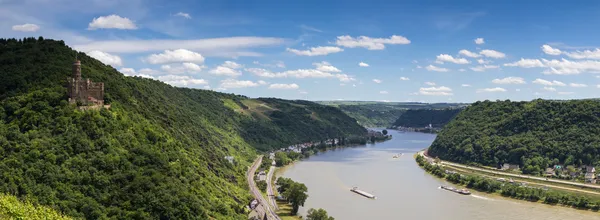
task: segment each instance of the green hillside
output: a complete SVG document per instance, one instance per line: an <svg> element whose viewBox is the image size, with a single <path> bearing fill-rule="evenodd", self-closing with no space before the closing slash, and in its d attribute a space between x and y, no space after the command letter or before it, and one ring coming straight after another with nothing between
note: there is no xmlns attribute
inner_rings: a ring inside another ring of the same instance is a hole
<svg viewBox="0 0 600 220"><path fill-rule="evenodd" d="M435 128L440 128L444 126L458 114L461 110L461 108L447 108L443 109L412 109L405 112L393 123L392 127L401 127L422 128L431 125Z"/></svg>
<svg viewBox="0 0 600 220"><path fill-rule="evenodd" d="M113 106L108 110L81 111L67 102L65 83L71 72L71 66L75 53L61 41L28 38L23 40L0 39L0 72L4 78L0 82L0 161L0 192L12 194L32 202L54 208L71 217L95 219L113 218L124 219L246 219L245 205L251 200L244 175L247 167L256 155L256 149L267 150L302 141L321 140L331 137L362 135L367 131L338 109L303 101L289 101L273 99L251 99L241 96L194 89L177 88L155 80L136 77L126 77L114 69L81 53L77 54L82 64L82 76L105 84L105 100ZM223 158L233 155L236 161L232 164Z"/></svg>
<svg viewBox="0 0 600 220"><path fill-rule="evenodd" d="M600 165L600 102L593 100L579 100L559 101L535 100L530 102L488 101L475 103L458 114L454 120L447 124L429 149L429 153L442 159L464 163L475 163L492 166L503 163L521 164L524 173L536 174L542 172L545 168L555 164L572 165Z"/></svg>

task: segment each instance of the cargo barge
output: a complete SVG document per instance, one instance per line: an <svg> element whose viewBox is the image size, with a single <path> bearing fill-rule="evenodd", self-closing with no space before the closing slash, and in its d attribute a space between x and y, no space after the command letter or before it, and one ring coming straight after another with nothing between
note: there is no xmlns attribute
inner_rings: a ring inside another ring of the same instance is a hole
<svg viewBox="0 0 600 220"><path fill-rule="evenodd" d="M376 196L375 196L371 194L358 189L358 187L353 187L353 188L349 190L351 191L358 194L366 197L372 199L376 199Z"/></svg>
<svg viewBox="0 0 600 220"><path fill-rule="evenodd" d="M464 195L469 195L472 193L468 190L464 189L458 189L448 186L441 186L441 188L446 190L450 191Z"/></svg>

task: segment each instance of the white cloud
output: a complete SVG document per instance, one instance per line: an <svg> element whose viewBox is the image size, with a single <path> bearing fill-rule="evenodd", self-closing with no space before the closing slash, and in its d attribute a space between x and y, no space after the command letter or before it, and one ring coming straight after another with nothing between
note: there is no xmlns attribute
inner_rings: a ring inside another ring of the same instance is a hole
<svg viewBox="0 0 600 220"><path fill-rule="evenodd" d="M197 73L201 71L206 66L200 66L194 63L183 63L179 65L175 64L167 65L163 65L161 66L161 70L169 74L174 75L188 73Z"/></svg>
<svg viewBox="0 0 600 220"><path fill-rule="evenodd" d="M477 58L482 56L478 54L464 49L462 50L460 50L459 53L461 55L473 58Z"/></svg>
<svg viewBox="0 0 600 220"><path fill-rule="evenodd" d="M587 87L587 85L585 84L571 83L569 85L570 87L574 87L578 88Z"/></svg>
<svg viewBox="0 0 600 220"><path fill-rule="evenodd" d="M86 53L88 55L98 60L107 65L116 66L121 66L123 65L122 60L119 56L111 54L96 50L92 51L90 51Z"/></svg>
<svg viewBox="0 0 600 220"><path fill-rule="evenodd" d="M35 32L39 30L41 28L37 25L35 24L25 23L27 24L17 25L12 26L12 30L14 31L29 32Z"/></svg>
<svg viewBox="0 0 600 220"><path fill-rule="evenodd" d="M478 59L477 62L480 64L487 64L491 62L492 61L482 59Z"/></svg>
<svg viewBox="0 0 600 220"><path fill-rule="evenodd" d="M225 61L224 63L214 68L209 71L210 74L225 76L236 77L242 75L242 72L236 69L239 69L243 67L243 65L237 63L232 61Z"/></svg>
<svg viewBox="0 0 600 220"><path fill-rule="evenodd" d="M189 76L173 75L163 75L165 76L160 76L159 75L158 80L162 81L173 86L188 86L203 85L208 84L208 81L207 81L203 79L199 79L193 78Z"/></svg>
<svg viewBox="0 0 600 220"><path fill-rule="evenodd" d="M537 84L548 86L566 86L566 84L562 82L558 81L555 80L551 81L546 80L537 78L537 79L532 82L532 83Z"/></svg>
<svg viewBox="0 0 600 220"><path fill-rule="evenodd" d="M90 22L88 26L88 30L105 29L137 29L136 25L130 19L113 14L113 15L106 16L102 16L97 18L94 18L92 22Z"/></svg>
<svg viewBox="0 0 600 220"><path fill-rule="evenodd" d="M479 89L478 88L477 93L492 92L506 92L506 89L500 87L496 87L494 88L489 88Z"/></svg>
<svg viewBox="0 0 600 220"><path fill-rule="evenodd" d="M284 62L282 61L277 61L273 63L275 64L264 64L257 61L254 61L253 64L259 65L261 66L275 68L273 67L281 68L285 68L286 66Z"/></svg>
<svg viewBox="0 0 600 220"><path fill-rule="evenodd" d="M256 68L248 68L244 70L260 77L271 78L288 78L286 77L293 78L336 78L342 82L346 82L355 81L354 77L344 74L333 74L328 72L322 71L315 69L303 69L291 70L280 72L272 72L268 70L264 69Z"/></svg>
<svg viewBox="0 0 600 220"><path fill-rule="evenodd" d="M457 71L463 72L467 70L463 68L462 68Z"/></svg>
<svg viewBox="0 0 600 220"><path fill-rule="evenodd" d="M553 87L543 87L544 90L549 91L555 91L557 90Z"/></svg>
<svg viewBox="0 0 600 220"><path fill-rule="evenodd" d="M467 84L463 84L460 86L465 87L471 87L471 85Z"/></svg>
<svg viewBox="0 0 600 220"><path fill-rule="evenodd" d="M320 56L329 54L334 53L342 52L343 50L342 48L329 46L320 46L318 47L312 47L308 50L299 50L290 48L286 48L286 51L288 51L297 55L304 56Z"/></svg>
<svg viewBox="0 0 600 220"><path fill-rule="evenodd" d="M570 61L564 58L560 60L550 60L542 59L542 61L546 67L550 68L542 73L547 74L555 74L564 75L577 74L585 72L592 72L596 73L600 72L600 61L585 60L583 61Z"/></svg>
<svg viewBox="0 0 600 220"><path fill-rule="evenodd" d="M266 81L260 80L256 82L260 85L264 85L268 84Z"/></svg>
<svg viewBox="0 0 600 220"><path fill-rule="evenodd" d="M520 92L522 90L518 89L515 89L516 92Z"/></svg>
<svg viewBox="0 0 600 220"><path fill-rule="evenodd" d="M469 61L464 58L455 58L450 55L446 54L441 54L436 57L436 61L439 62L443 63L444 62L449 62L457 64L466 64L470 63Z"/></svg>
<svg viewBox="0 0 600 220"><path fill-rule="evenodd" d="M383 94L388 94L388 92L386 91L381 91L378 93Z"/></svg>
<svg viewBox="0 0 600 220"><path fill-rule="evenodd" d="M179 13L175 14L175 16L179 16L187 19L191 19L191 18L190 14L182 12L177 12Z"/></svg>
<svg viewBox="0 0 600 220"><path fill-rule="evenodd" d="M101 41L95 41L85 44L74 45L73 48L80 51L100 50L105 52L114 53L133 53L150 52L185 48L188 50L192 50L215 56L235 57L244 56L261 56L257 53L244 51L239 51L239 49L245 48L271 46L278 45L284 43L284 39L278 38L252 37L230 37L226 38L215 38L205 39L183 40L123 40Z"/></svg>
<svg viewBox="0 0 600 220"><path fill-rule="evenodd" d="M232 61L225 61L221 66L227 67L233 69L238 69L243 67L243 65L236 63Z"/></svg>
<svg viewBox="0 0 600 220"><path fill-rule="evenodd" d="M429 71L443 72L447 72L450 71L446 68L438 67L431 65L429 65L425 68Z"/></svg>
<svg viewBox="0 0 600 220"><path fill-rule="evenodd" d="M488 69L494 69L499 68L499 66L493 65L485 65L481 66L478 66L469 68L473 71L480 72L482 72Z"/></svg>
<svg viewBox="0 0 600 220"><path fill-rule="evenodd" d="M507 78L500 79L496 79L492 80L492 83L499 84L526 84L525 80L521 77L505 77Z"/></svg>
<svg viewBox="0 0 600 220"><path fill-rule="evenodd" d="M228 67L222 66L218 66L215 68L210 70L209 73L216 75L227 76L234 77L242 75L241 71L236 70Z"/></svg>
<svg viewBox="0 0 600 220"><path fill-rule="evenodd" d="M294 83L292 84L271 84L269 87L269 89L277 89L292 90L297 89L300 87L296 84Z"/></svg>
<svg viewBox="0 0 600 220"><path fill-rule="evenodd" d="M571 58L576 59L600 59L600 48L596 48L595 50L573 51L575 52L565 52L566 55Z"/></svg>
<svg viewBox="0 0 600 220"><path fill-rule="evenodd" d="M599 85L598 83L597 88L600 88L600 84Z"/></svg>
<svg viewBox="0 0 600 220"><path fill-rule="evenodd" d="M222 80L219 88L222 89L240 88L255 87L259 86L261 84L247 80L242 80L228 79L224 79L226 80Z"/></svg>
<svg viewBox="0 0 600 220"><path fill-rule="evenodd" d="M361 67L369 67L369 64L362 62L360 62L359 65Z"/></svg>
<svg viewBox="0 0 600 220"><path fill-rule="evenodd" d="M381 80L377 79L373 79L372 81L379 84L379 83L383 82Z"/></svg>
<svg viewBox="0 0 600 220"><path fill-rule="evenodd" d="M320 71L327 72L341 72L341 70L340 70L334 66L333 66L329 63L325 61L320 62L322 63L313 63L313 65L317 67L315 68Z"/></svg>
<svg viewBox="0 0 600 220"><path fill-rule="evenodd" d="M433 82L425 82L424 84L431 86L435 86L437 84Z"/></svg>
<svg viewBox="0 0 600 220"><path fill-rule="evenodd" d="M475 44L476 44L480 45L485 43L484 38L477 38L474 40Z"/></svg>
<svg viewBox="0 0 600 220"><path fill-rule="evenodd" d="M407 77L400 77L400 80L405 81L411 80Z"/></svg>
<svg viewBox="0 0 600 220"><path fill-rule="evenodd" d="M118 72L120 72L128 76L132 76L136 74L135 69L131 68L122 68L118 70L120 71Z"/></svg>
<svg viewBox="0 0 600 220"><path fill-rule="evenodd" d="M542 48L543 52L549 55L559 55L561 54L561 50L554 48L550 47L552 46L547 45L543 45L542 47L541 45L541 50Z"/></svg>
<svg viewBox="0 0 600 220"><path fill-rule="evenodd" d="M485 50L480 51L480 54L487 57L499 59L497 58L504 58L506 55L503 53L498 51L485 49Z"/></svg>
<svg viewBox="0 0 600 220"><path fill-rule="evenodd" d="M119 73L120 72L127 76L136 76L146 78L154 79L154 77L149 75L148 73L151 72L156 72L156 71L148 69L143 69L138 72L134 71L136 70L132 68L123 68L119 69Z"/></svg>
<svg viewBox="0 0 600 220"><path fill-rule="evenodd" d="M564 92L558 92L559 95L570 95L575 93L573 92L566 92L562 91Z"/></svg>
<svg viewBox="0 0 600 220"><path fill-rule="evenodd" d="M361 47L365 48L369 50L381 50L385 49L385 44L409 44L412 42L406 38L402 36L393 35L389 38L372 38L365 36L359 36L358 38L354 38L350 36L346 35L344 36L338 36L335 43L336 45L350 48Z"/></svg>
<svg viewBox="0 0 600 220"><path fill-rule="evenodd" d="M170 63L183 62L202 63L204 62L204 58L201 54L191 51L184 49L178 49L176 50L166 50L162 53L158 54L153 54L147 57L146 61L152 64L159 64Z"/></svg>
<svg viewBox="0 0 600 220"><path fill-rule="evenodd" d="M528 68L541 67L545 67L543 63L540 60L536 59L527 59L521 58L520 60L512 63L507 63L503 65L506 66L517 67Z"/></svg>
<svg viewBox="0 0 600 220"><path fill-rule="evenodd" d="M439 86L441 87L434 87L420 88L418 94L424 95L441 96L448 96L453 95L452 91L453 90L449 88L444 86Z"/></svg>

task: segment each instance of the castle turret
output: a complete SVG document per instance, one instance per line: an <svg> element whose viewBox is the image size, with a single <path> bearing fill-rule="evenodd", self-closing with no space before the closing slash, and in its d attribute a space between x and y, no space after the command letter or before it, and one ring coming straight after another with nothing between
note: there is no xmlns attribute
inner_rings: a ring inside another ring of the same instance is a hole
<svg viewBox="0 0 600 220"><path fill-rule="evenodd" d="M76 79L81 79L81 62L78 60L77 60L73 63L72 70L73 78Z"/></svg>

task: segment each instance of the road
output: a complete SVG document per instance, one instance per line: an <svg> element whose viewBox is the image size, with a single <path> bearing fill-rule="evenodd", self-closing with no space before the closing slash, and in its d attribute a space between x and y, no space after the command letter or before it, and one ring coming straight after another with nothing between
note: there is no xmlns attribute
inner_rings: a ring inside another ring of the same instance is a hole
<svg viewBox="0 0 600 220"><path fill-rule="evenodd" d="M262 155L258 158L257 158L249 169L247 173L247 182L248 180L250 190L255 199L259 200L259 204L256 208L257 213L262 217L267 212L267 219L272 220L281 220L277 215L270 207L268 203L262 195L256 184L254 180L254 176L256 172L262 161Z"/></svg>
<svg viewBox="0 0 600 220"><path fill-rule="evenodd" d="M455 167L459 167L464 169L475 170L483 172L501 175L508 176L537 180L545 182L550 182L557 183L574 186L581 187L597 189L600 189L600 185L588 184L581 183L554 179L549 178L545 178L527 175L516 174L504 172L495 171L495 170L481 168L468 166L461 164L454 163L445 161L440 161L442 164ZM420 151L419 153L421 156L428 157L428 156L424 154L424 151ZM552 187L555 185L548 185L548 187Z"/></svg>
<svg viewBox="0 0 600 220"><path fill-rule="evenodd" d="M271 166L268 173L266 178L267 184L267 194L269 203L274 210L277 211L278 209L277 203L275 199L275 195L273 190L274 188L273 184L272 186L272 181L273 175L275 168L275 166Z"/></svg>

